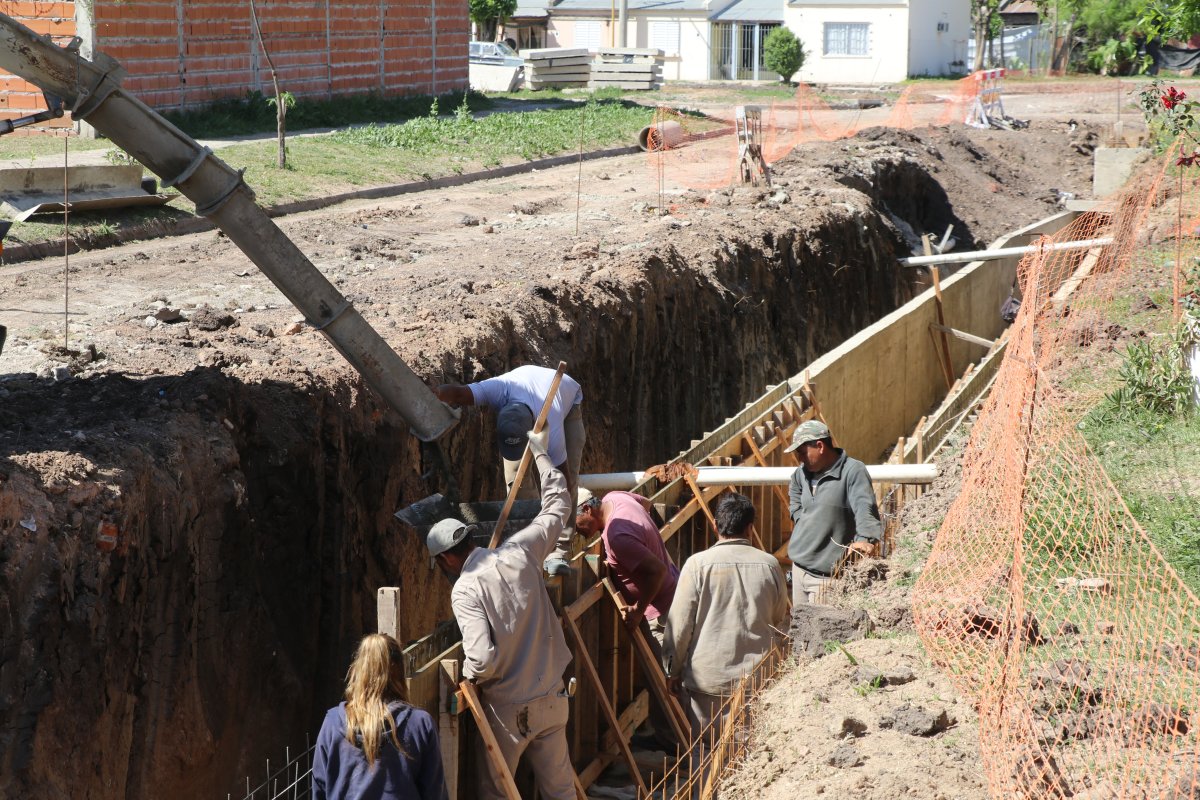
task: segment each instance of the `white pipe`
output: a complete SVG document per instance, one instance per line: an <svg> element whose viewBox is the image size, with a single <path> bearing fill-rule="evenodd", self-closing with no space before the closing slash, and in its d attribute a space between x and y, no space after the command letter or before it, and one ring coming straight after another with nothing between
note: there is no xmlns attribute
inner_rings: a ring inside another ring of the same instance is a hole
<svg viewBox="0 0 1200 800"><path fill-rule="evenodd" d="M787 485L797 467L699 467L697 481L700 486L750 486ZM936 464L884 464L866 466L872 481L903 484L929 484L938 476ZM579 485L594 492L631 489L643 480L645 473L641 471L579 475Z"/></svg>
<svg viewBox="0 0 1200 800"><path fill-rule="evenodd" d="M1087 249L1106 246L1113 243L1112 237L1086 240L1014 247L926 256L917 256L899 259L901 266L915 267L940 264L963 263L978 261L994 260L1036 252L1048 252Z"/></svg>

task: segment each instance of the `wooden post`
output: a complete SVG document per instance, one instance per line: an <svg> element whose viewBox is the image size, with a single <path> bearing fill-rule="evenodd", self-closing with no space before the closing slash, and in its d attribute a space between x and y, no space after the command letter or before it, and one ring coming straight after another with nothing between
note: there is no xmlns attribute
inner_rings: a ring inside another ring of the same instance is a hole
<svg viewBox="0 0 1200 800"><path fill-rule="evenodd" d="M946 324L944 314L943 298L940 280L940 268L936 265L931 265L930 269L935 293L935 306L937 321L940 328L945 328ZM943 367L948 387L952 385L954 380L954 373L949 346L949 341L945 330L939 329L939 336L944 360ZM932 249L928 233L922 239L925 255L932 255Z"/></svg>
<svg viewBox="0 0 1200 800"><path fill-rule="evenodd" d="M389 635L401 644L405 641L402 632L399 587L381 587L377 593L377 632Z"/></svg>
<svg viewBox="0 0 1200 800"><path fill-rule="evenodd" d="M593 662L583 643L582 636L574 620L568 614L562 617L564 627L578 645L581 664L585 674L596 688L597 696L602 711L610 728L614 733L619 747L633 778L642 793L648 793L637 764L622 731L617 715L606 694L604 686Z"/></svg>
<svg viewBox="0 0 1200 800"><path fill-rule="evenodd" d="M666 713L681 747L686 747L690 739L688 734L689 724L685 713L677 698L669 690L662 666L655 657L641 629L628 630L644 672L652 690ZM613 604L619 609L622 604L620 596L609 578L605 578L602 582Z"/></svg>
<svg viewBox="0 0 1200 800"><path fill-rule="evenodd" d="M498 519L489 544L489 548L496 548L500 542L504 528L533 457L527 444L512 485L509 489L505 504ZM547 416L556 396L567 365L565 361L560 361L549 391L534 425L533 432L539 432L544 428Z"/></svg>
<svg viewBox="0 0 1200 800"><path fill-rule="evenodd" d="M916 442L916 460L919 465L925 462L924 443L925 428L927 421L927 416L923 416L918 423L914 435ZM917 497L923 496L925 487L918 485L913 487Z"/></svg>
<svg viewBox="0 0 1200 800"><path fill-rule="evenodd" d="M690 474L685 474L684 479L695 496L698 503L709 523L715 537L720 537L715 518L704 497L700 488L696 482L695 477Z"/></svg>
<svg viewBox="0 0 1200 800"><path fill-rule="evenodd" d="M469 681L461 681L460 686L461 694L467 703L475 719L489 759L499 777L500 787L509 800L521 800L515 781L500 751L498 742L486 716L475 685Z"/></svg>
<svg viewBox="0 0 1200 800"><path fill-rule="evenodd" d="M743 437L749 446L753 457L758 464L763 467L769 466L765 457L748 432ZM789 497L780 486L771 486L777 498L781 502L783 512L790 523L790 504ZM766 552L770 552L764 545L756 530L752 529L753 535L759 548ZM782 430L777 430L777 434L782 434Z"/></svg>
<svg viewBox="0 0 1200 800"><path fill-rule="evenodd" d="M444 770L445 781L448 793L448 800L457 800L458 790L460 745L457 700L457 694L460 675L460 663L455 659L445 659L440 662L441 679L439 689L439 737Z"/></svg>

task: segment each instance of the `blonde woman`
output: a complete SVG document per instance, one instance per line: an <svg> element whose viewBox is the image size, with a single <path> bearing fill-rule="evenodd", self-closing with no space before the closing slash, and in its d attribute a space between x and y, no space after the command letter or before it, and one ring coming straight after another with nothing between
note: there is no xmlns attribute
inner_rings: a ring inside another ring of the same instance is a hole
<svg viewBox="0 0 1200 800"><path fill-rule="evenodd" d="M401 646L390 636L371 633L361 641L347 675L346 700L327 712L315 747L312 774L312 800L442 800L447 797L437 732L430 714L407 703Z"/></svg>

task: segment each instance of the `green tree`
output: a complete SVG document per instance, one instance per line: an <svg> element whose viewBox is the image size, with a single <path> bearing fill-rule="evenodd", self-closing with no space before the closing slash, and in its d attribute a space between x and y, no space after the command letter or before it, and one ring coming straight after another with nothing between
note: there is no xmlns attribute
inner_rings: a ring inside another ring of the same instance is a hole
<svg viewBox="0 0 1200 800"><path fill-rule="evenodd" d="M770 70L780 75L783 81L789 82L791 78L803 65L805 58L805 54L802 43L790 29L785 26L780 26L773 29L768 35L765 41L763 57L764 65Z"/></svg>
<svg viewBox="0 0 1200 800"><path fill-rule="evenodd" d="M1200 32L1200 0L1135 0L1134 5L1142 9L1140 26L1150 38L1171 39L1187 39L1191 36Z"/></svg>
<svg viewBox="0 0 1200 800"><path fill-rule="evenodd" d="M971 12L975 44L975 56L972 68L975 72L984 68L985 48L990 51L992 47L993 24L1002 4L1002 0L971 0ZM989 53L991 63L995 63L994 54Z"/></svg>
<svg viewBox="0 0 1200 800"><path fill-rule="evenodd" d="M513 14L517 6L517 0L468 0L470 19L477 24L479 31L479 39L486 41L494 41L499 23Z"/></svg>

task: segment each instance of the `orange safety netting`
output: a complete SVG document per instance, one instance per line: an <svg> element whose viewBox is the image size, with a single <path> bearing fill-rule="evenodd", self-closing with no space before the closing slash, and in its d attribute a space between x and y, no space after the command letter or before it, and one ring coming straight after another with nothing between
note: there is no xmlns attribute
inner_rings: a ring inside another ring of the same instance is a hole
<svg viewBox="0 0 1200 800"><path fill-rule="evenodd" d="M760 102L762 124L761 147L768 166L788 155L793 149L812 142L827 142L850 137L868 128L881 126L909 130L928 126L963 125L982 87L975 74L956 81L918 83L904 86L897 96L876 107L866 102L862 108L852 108L857 101L832 98L833 105L811 85L800 84L790 100ZM652 181L669 207L671 189L715 190L738 184L738 146L734 131L734 105L703 117L664 107L656 108L651 126L654 131L664 124L674 126L672 135L663 138L667 147L646 153ZM1070 93L1089 95L1096 109L1117 109L1136 84L1132 82L1031 80L1009 71L1003 91L1025 95ZM751 96L746 105L755 105Z"/></svg>
<svg viewBox="0 0 1200 800"><path fill-rule="evenodd" d="M934 87L906 86L891 104L857 109L835 108L811 86L800 84L793 98L786 102L775 101L757 105L761 110L762 130L760 144L767 163L772 163L786 156L795 148L809 142L830 141L851 136L869 127L884 126L903 129L962 123L978 92L978 82L972 77ZM695 189L717 189L733 185L738 179L738 146L733 130L734 106L715 116L729 127L713 127L711 120L660 106L655 112L652 130L666 130L662 126L672 126L671 135L661 137L667 147L653 149L646 155L656 185L664 192L676 187Z"/></svg>
<svg viewBox="0 0 1200 800"><path fill-rule="evenodd" d="M1111 322L1120 298L1167 258L1190 260L1198 214L1178 174L1167 174L1168 158L1125 194L1084 215L1048 242L1113 238L1104 249L1036 252L1025 257L1019 270L1024 302L993 390L974 427L964 455L962 490L950 509L913 594L914 621L931 655L978 705L983 764L993 796L1000 798L1200 798L1200 601L1181 580L1136 521L1080 433L1079 422L1107 387L1079 389L1071 371L1088 368L1079 350ZM1150 219L1158 230L1157 261L1145 235Z"/></svg>

